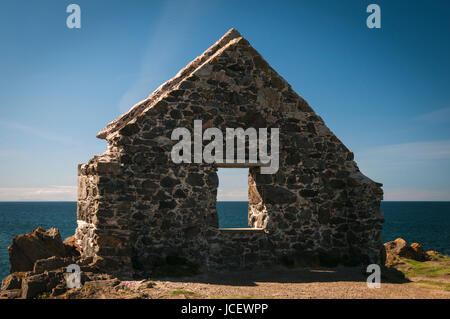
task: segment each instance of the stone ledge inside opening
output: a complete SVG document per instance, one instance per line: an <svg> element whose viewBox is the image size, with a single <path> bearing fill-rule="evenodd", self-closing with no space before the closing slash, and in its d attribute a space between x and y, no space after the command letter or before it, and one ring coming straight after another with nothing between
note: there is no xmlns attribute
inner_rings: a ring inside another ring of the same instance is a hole
<svg viewBox="0 0 450 319"><path fill-rule="evenodd" d="M248 161L243 162L245 163L232 162L234 163L214 163L214 165L218 168L242 168L261 167L266 167L270 166L270 162L268 163L263 163L259 161L255 163L252 163Z"/></svg>
<svg viewBox="0 0 450 319"><path fill-rule="evenodd" d="M219 228L218 230L222 232L231 233L264 233L264 229L262 228Z"/></svg>

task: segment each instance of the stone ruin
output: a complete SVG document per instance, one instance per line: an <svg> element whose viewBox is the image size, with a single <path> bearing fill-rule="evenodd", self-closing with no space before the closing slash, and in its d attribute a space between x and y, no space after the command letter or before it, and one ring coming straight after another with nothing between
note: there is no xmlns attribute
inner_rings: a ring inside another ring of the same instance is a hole
<svg viewBox="0 0 450 319"><path fill-rule="evenodd" d="M151 270L174 261L197 266L204 271L216 271L270 267L281 263L289 265L313 263L354 265L380 262L381 235L383 219L380 205L383 195L381 185L363 175L354 160L354 155L327 127L319 116L235 29L231 29L218 41L150 95L98 133L97 137L107 141L107 151L78 167L78 194L76 239L84 257L102 257L116 267L130 267L141 270ZM171 159L171 148L177 141L171 140L172 131L178 127L186 127L192 132L194 120L202 120L203 128L215 127L225 132L225 128L279 128L279 170L273 174L261 174L259 165L238 165L249 168L248 181L248 229L222 229L218 227L218 214L216 208L218 181L217 169L227 164L186 163L176 164Z"/></svg>

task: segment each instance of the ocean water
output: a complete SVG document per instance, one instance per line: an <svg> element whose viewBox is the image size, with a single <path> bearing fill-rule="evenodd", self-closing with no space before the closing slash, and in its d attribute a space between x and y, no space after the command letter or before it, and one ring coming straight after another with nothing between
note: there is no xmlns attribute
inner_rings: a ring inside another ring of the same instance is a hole
<svg viewBox="0 0 450 319"><path fill-rule="evenodd" d="M450 202L382 202L381 206L384 213L385 222L383 226L383 243L401 237L405 239L408 243L417 242L421 244L425 250L436 250L446 254L450 254ZM60 231L63 238L73 235L76 225L76 202L0 202L0 279L9 274L8 247L11 243L14 236L27 233L39 226L46 228L57 227ZM219 227L247 227L247 202L218 202L217 207L219 215Z"/></svg>

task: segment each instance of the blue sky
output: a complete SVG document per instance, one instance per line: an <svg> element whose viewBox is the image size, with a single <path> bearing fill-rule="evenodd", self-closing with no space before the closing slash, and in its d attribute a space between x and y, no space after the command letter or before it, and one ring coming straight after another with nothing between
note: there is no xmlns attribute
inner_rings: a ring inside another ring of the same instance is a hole
<svg viewBox="0 0 450 319"><path fill-rule="evenodd" d="M94 137L100 129L149 94L207 48L232 27L236 27L266 59L318 113L330 128L355 154L356 161L364 174L384 184L385 200L450 200L450 1L353 0L335 1L125 1L46 0L42 1L2 0L0 14L0 200L76 200L76 166L105 151L107 143ZM228 170L220 173L221 186L218 200L246 200L246 170ZM71 2L81 6L82 28L77 30L66 28L66 8ZM376 2L381 8L381 29L368 29L365 23L367 17L366 6Z"/></svg>

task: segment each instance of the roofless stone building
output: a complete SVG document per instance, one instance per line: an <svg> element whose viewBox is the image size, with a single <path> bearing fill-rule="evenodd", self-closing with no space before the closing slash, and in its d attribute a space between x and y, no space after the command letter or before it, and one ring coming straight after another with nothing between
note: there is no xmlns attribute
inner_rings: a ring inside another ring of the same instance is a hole
<svg viewBox="0 0 450 319"><path fill-rule="evenodd" d="M381 184L373 182L359 171L352 152L331 132L317 114L235 29L231 29L218 41L150 95L101 131L96 137L107 140L107 152L78 167L79 176L76 238L85 256L100 256L120 267L132 266L138 269L152 269L168 262L173 258L195 264L206 270L243 269L269 266L283 262L291 263L316 261L332 263L355 264L378 262L380 257L382 220L380 205L382 194ZM249 205L248 214L249 229L219 229L216 206L218 182L217 167L226 167L226 164L187 163L175 164L171 158L171 148L177 141L171 140L172 131L179 126L193 131L194 120L202 120L203 128L215 127L225 132L225 128L279 128L279 170L273 174L261 174L259 165L242 164L241 167L249 167L248 184Z"/></svg>

